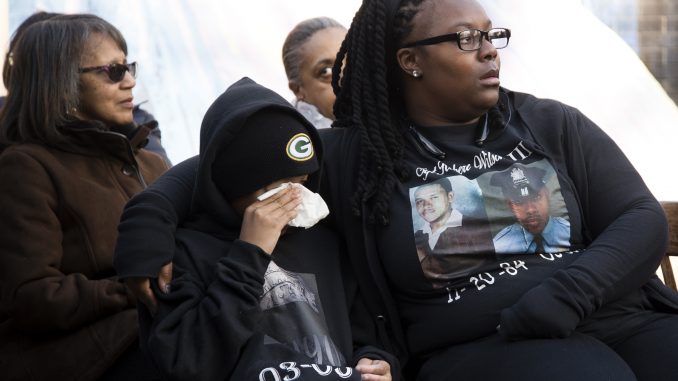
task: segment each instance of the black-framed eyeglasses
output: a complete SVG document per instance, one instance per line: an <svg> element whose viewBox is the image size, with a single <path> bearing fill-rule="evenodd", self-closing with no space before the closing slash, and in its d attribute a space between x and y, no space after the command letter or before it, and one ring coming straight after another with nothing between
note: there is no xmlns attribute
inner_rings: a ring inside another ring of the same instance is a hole
<svg viewBox="0 0 678 381"><path fill-rule="evenodd" d="M456 41L459 48L464 51L475 51L481 48L483 40L489 41L495 48L500 49L504 48L508 45L511 34L510 29L504 28L495 28L485 31L474 29L470 29L457 32L424 39L403 45L403 48L436 44L444 42L449 42Z"/></svg>
<svg viewBox="0 0 678 381"><path fill-rule="evenodd" d="M136 79L136 75L137 63L135 62L131 62L133 63L121 64L116 63L100 66L81 68L77 69L79 73L85 73L95 71L101 71L105 72L110 80L115 83L119 82L123 80L126 72L129 71L132 76Z"/></svg>

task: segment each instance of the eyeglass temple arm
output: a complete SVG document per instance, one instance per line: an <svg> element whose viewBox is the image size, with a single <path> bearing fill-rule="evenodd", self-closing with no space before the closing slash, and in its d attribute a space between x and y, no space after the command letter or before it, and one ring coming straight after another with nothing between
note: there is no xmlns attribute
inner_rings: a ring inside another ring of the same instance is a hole
<svg viewBox="0 0 678 381"><path fill-rule="evenodd" d="M431 45L449 41L458 41L458 33L451 33L453 34L448 34L429 38L417 41L404 45L403 48L418 46L427 45Z"/></svg>

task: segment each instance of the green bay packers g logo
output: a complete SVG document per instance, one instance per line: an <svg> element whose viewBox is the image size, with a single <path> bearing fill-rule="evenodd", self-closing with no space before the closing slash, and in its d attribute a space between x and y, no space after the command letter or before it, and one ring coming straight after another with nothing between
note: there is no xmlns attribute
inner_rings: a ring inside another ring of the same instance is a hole
<svg viewBox="0 0 678 381"><path fill-rule="evenodd" d="M311 140L307 134L303 133L298 133L291 138L288 143L286 148L286 152L289 157L293 160L298 161L306 161L310 159L314 156L314 151L313 146Z"/></svg>

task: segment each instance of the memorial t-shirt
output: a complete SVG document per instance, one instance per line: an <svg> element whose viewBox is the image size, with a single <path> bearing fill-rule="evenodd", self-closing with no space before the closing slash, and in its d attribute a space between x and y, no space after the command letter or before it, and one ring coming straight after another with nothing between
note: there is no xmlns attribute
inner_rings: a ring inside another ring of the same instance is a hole
<svg viewBox="0 0 678 381"><path fill-rule="evenodd" d="M399 184L392 197L390 224L379 229L377 240L382 261L398 303L409 346L414 355L423 355L448 345L482 337L496 331L500 311L512 305L525 292L570 263L579 255L585 255L582 247L581 218L570 180L556 172L550 160L530 139L530 134L520 120L514 119L498 134L491 136L481 147L474 143L476 126L423 127L413 126L418 135L414 140L427 140L445 155L435 154L413 141L408 142L405 158L409 179Z"/></svg>

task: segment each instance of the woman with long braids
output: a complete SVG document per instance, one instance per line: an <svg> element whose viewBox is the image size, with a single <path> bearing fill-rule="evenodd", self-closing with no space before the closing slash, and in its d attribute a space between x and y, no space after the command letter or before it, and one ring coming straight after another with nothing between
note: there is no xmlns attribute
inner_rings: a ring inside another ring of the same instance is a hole
<svg viewBox="0 0 678 381"><path fill-rule="evenodd" d="M370 304L376 324L403 331L411 369L418 369L418 380L464 380L669 380L678 377L678 366L668 365L678 346L677 296L660 283L654 273L665 251L667 226L662 209L618 147L593 123L576 110L560 103L500 88L500 62L498 50L508 45L512 31L493 24L476 0L365 0L355 17L337 57L334 70L335 110L335 129L323 133L327 152L325 185L336 226L346 238L355 271L364 279L363 290L379 290ZM488 251L451 238L462 230L491 231ZM420 192L422 185L448 179L452 192L437 185Z"/></svg>
<svg viewBox="0 0 678 381"><path fill-rule="evenodd" d="M400 357L407 379L439 380L673 380L678 374L678 366L671 358L678 348L678 297L653 275L667 246L667 227L664 212L619 148L598 127L573 107L501 88L499 50L509 44L511 29L494 25L476 0L364 0L336 57L332 83L336 94L334 128L320 131L326 152L321 193L328 203L333 224L346 241L351 264L373 322L370 328L383 348ZM147 192L129 205L122 221L132 223L136 211L150 217L155 209L167 225L157 236L165 237L181 214L158 205L169 200L190 199L191 191L177 186L158 196ZM115 257L134 258L133 243ZM152 274L172 259L165 257L153 267ZM128 243L133 234L121 234ZM166 282L166 273L157 282Z"/></svg>

